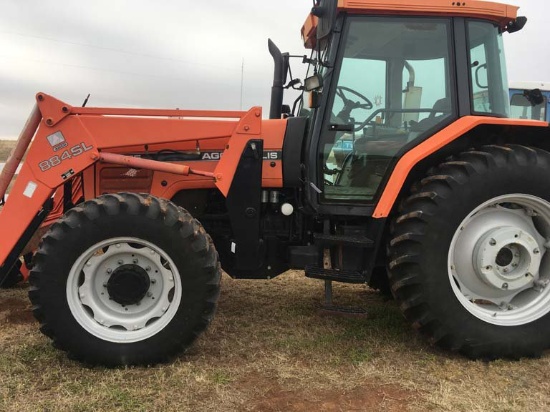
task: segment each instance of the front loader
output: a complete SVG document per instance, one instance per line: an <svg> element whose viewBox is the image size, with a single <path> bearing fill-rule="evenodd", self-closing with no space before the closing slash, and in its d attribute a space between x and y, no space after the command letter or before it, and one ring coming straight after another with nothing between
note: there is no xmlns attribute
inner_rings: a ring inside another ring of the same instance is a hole
<svg viewBox="0 0 550 412"><path fill-rule="evenodd" d="M291 109L283 104L283 91L302 82L288 77L290 56L269 43L275 66L269 119L263 119L259 106L246 111L201 111L73 107L44 93L37 93L37 103L0 178L2 242L0 246L0 280L19 274L22 256L30 270L30 298L42 331L75 358L88 363L111 365L148 364L163 361L188 347L212 320L219 292L222 267L232 278L270 279L292 268L304 270L305 276L325 281L326 309L339 310L331 305L331 282L366 284L394 294L406 319L438 345L477 359L536 357L550 345L550 270L547 250L550 244L550 131L546 122L510 118L502 36L522 29L526 22L513 6L483 1L387 0L321 0L316 2L302 29L303 41L312 54L302 60L310 66L301 97ZM8 198L5 192L23 155L25 160Z"/></svg>

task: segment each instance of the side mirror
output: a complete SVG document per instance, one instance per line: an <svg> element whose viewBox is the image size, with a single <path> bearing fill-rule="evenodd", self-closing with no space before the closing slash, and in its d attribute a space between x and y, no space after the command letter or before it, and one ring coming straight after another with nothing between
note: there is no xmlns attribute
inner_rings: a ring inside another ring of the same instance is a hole
<svg viewBox="0 0 550 412"><path fill-rule="evenodd" d="M519 31L523 29L527 22L527 18L523 16L519 16L514 20L509 23L506 28L506 32L513 33Z"/></svg>
<svg viewBox="0 0 550 412"><path fill-rule="evenodd" d="M323 85L323 80L320 74L316 74L314 75L309 77L305 79L304 85L304 89L309 92L320 89Z"/></svg>

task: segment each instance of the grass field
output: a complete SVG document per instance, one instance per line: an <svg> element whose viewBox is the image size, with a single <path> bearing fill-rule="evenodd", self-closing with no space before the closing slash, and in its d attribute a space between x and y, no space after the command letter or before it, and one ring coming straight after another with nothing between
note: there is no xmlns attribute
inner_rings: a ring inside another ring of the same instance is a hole
<svg viewBox="0 0 550 412"><path fill-rule="evenodd" d="M171 411L413 411L542 411L550 409L550 355L534 360L485 362L474 362L432 347L405 323L395 303L360 285L335 285L335 299L338 304L365 307L369 313L366 319L353 319L331 316L321 316L317 309L322 299L322 282L304 278L303 272L291 271L271 281L247 281L224 278L218 311L211 327L189 351L167 364L150 367L110 369L86 366L69 360L66 354L53 348L49 340L40 333L32 315L25 284L13 290L0 290L0 411ZM4 160L11 143L0 142L0 161Z"/></svg>
<svg viewBox="0 0 550 412"><path fill-rule="evenodd" d="M135 410L236 411L427 411L542 411L549 409L548 393L550 389L550 357L516 362L500 361L490 363L474 362L433 348L405 324L394 302L385 300L379 294L360 285L335 285L336 303L364 307L370 312L365 320L320 315L317 310L322 297L322 282L304 278L302 272L293 271L270 281L252 281L234 280L224 277L219 307L213 324L191 349L166 365L117 369L91 368L69 360L64 353L53 348L49 340L41 335L32 317L24 286L12 291L0 291L0 346L0 410L20 411L131 411Z"/></svg>

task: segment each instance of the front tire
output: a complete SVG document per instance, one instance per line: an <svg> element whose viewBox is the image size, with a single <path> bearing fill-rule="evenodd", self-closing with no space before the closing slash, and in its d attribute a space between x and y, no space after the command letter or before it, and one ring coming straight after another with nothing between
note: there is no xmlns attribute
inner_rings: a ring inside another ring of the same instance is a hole
<svg viewBox="0 0 550 412"><path fill-rule="evenodd" d="M483 359L532 357L540 355L550 344L550 257L547 253L550 236L550 154L542 150L519 146L487 146L478 151L465 152L431 171L431 175L420 182L415 193L406 199L394 224L390 249L391 286L405 317L440 346L458 351L470 357Z"/></svg>
<svg viewBox="0 0 550 412"><path fill-rule="evenodd" d="M30 277L31 289L29 293L35 316L41 323L41 331L53 339L55 344L77 359L91 364L118 365L152 364L163 361L189 346L206 327L212 318L218 296L221 273L217 254L210 238L199 223L188 213L170 202L150 196L123 193L102 196L71 209L44 237L35 257L35 262Z"/></svg>

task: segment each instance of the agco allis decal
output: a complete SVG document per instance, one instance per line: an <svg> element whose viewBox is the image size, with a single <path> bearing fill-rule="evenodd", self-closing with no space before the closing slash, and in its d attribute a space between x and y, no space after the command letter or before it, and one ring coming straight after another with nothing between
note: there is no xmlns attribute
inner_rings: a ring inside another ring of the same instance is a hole
<svg viewBox="0 0 550 412"><path fill-rule="evenodd" d="M201 155L200 160L217 161L221 159L223 152L221 151L212 151L208 152L202 152ZM282 151L263 151L263 160L280 160L282 157Z"/></svg>

